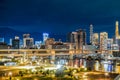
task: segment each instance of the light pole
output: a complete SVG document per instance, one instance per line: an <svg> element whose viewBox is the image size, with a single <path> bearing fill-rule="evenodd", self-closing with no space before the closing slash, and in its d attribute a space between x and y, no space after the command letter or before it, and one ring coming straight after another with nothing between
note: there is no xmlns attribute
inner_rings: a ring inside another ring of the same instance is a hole
<svg viewBox="0 0 120 80"><path fill-rule="evenodd" d="M12 72L9 72L8 74L10 78L10 80L12 80Z"/></svg>
<svg viewBox="0 0 120 80"><path fill-rule="evenodd" d="M107 76L109 76L109 73L106 72L104 75L105 75L105 80L106 80Z"/></svg>

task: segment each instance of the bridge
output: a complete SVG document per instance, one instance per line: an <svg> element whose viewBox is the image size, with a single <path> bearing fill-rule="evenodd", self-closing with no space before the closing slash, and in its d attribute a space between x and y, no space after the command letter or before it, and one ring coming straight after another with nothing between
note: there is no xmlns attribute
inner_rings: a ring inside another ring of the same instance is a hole
<svg viewBox="0 0 120 80"><path fill-rule="evenodd" d="M94 50L90 51L92 50L87 50L73 49L0 49L0 54L1 58L3 56L11 56L20 57L24 56L24 55L29 57L32 56L52 56L53 60L55 57L56 56L67 56L65 55L70 56L71 60L73 57L73 55L88 54L95 53L95 51L97 51L99 53L104 53L102 52L106 53L110 53L110 54L114 51L118 51L116 50L111 50L113 51L109 50L101 50L103 51L97 50L93 51Z"/></svg>

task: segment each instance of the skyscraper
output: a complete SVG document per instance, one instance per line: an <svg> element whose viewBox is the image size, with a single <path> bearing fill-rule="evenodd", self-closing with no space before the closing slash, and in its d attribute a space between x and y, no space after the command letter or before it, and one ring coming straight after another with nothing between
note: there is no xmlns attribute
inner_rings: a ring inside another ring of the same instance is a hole
<svg viewBox="0 0 120 80"><path fill-rule="evenodd" d="M82 49L84 47L82 46L86 44L86 34L85 30L80 29L78 30L77 31L77 36L78 40L77 38L78 42L78 49Z"/></svg>
<svg viewBox="0 0 120 80"><path fill-rule="evenodd" d="M45 43L45 41L49 38L49 34L47 33L43 33L43 43Z"/></svg>
<svg viewBox="0 0 120 80"><path fill-rule="evenodd" d="M120 38L119 37L119 22L117 20L115 26L116 26L115 33L116 39Z"/></svg>
<svg viewBox="0 0 120 80"><path fill-rule="evenodd" d="M71 32L67 34L67 42L74 43L76 42L77 34L77 32Z"/></svg>
<svg viewBox="0 0 120 80"><path fill-rule="evenodd" d="M12 39L12 48L15 49L19 49L20 47L20 41L18 35L17 37L16 35L14 39Z"/></svg>
<svg viewBox="0 0 120 80"><path fill-rule="evenodd" d="M90 28L90 43L93 44L93 25L91 23Z"/></svg>
<svg viewBox="0 0 120 80"><path fill-rule="evenodd" d="M114 43L119 45L120 47L120 41L119 28L119 23L120 22L116 21L115 26L115 36Z"/></svg>
<svg viewBox="0 0 120 80"><path fill-rule="evenodd" d="M0 38L0 42L4 42L4 38Z"/></svg>
<svg viewBox="0 0 120 80"><path fill-rule="evenodd" d="M71 43L74 43L76 49L82 49L82 46L86 44L86 34L85 30L80 29L74 32L69 33L67 37L68 40L67 41Z"/></svg>
<svg viewBox="0 0 120 80"><path fill-rule="evenodd" d="M94 33L93 36L93 42L92 43L95 47L95 45L98 46L99 42L99 34L98 33Z"/></svg>
<svg viewBox="0 0 120 80"><path fill-rule="evenodd" d="M107 50L111 50L112 48L113 43L113 39L109 39L111 38L107 39Z"/></svg>
<svg viewBox="0 0 120 80"><path fill-rule="evenodd" d="M10 38L9 41L9 45L12 45L12 38Z"/></svg>
<svg viewBox="0 0 120 80"><path fill-rule="evenodd" d="M108 34L107 32L101 32L100 35L100 50L107 50L107 46Z"/></svg>
<svg viewBox="0 0 120 80"><path fill-rule="evenodd" d="M23 34L23 46L26 48L32 48L34 44L34 39L32 38L30 38L30 34Z"/></svg>

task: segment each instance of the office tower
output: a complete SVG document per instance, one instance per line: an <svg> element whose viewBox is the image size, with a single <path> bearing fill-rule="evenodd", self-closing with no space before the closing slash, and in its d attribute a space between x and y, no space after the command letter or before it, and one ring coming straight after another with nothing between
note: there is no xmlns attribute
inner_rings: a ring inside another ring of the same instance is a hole
<svg viewBox="0 0 120 80"><path fill-rule="evenodd" d="M35 46L39 49L42 44L42 41L35 41Z"/></svg>
<svg viewBox="0 0 120 80"><path fill-rule="evenodd" d="M70 49L73 48L75 49L78 48L78 43L77 32L71 32L67 34L67 42L71 43L72 45L71 44Z"/></svg>
<svg viewBox="0 0 120 80"><path fill-rule="evenodd" d="M42 43L42 41L35 41L35 45L38 46L36 45L41 45Z"/></svg>
<svg viewBox="0 0 120 80"><path fill-rule="evenodd" d="M93 33L93 40L92 44L95 46L98 46L99 44L99 34L97 33Z"/></svg>
<svg viewBox="0 0 120 80"><path fill-rule="evenodd" d="M15 39L12 39L12 48L15 49L19 49L20 47L20 41L18 36L15 36Z"/></svg>
<svg viewBox="0 0 120 80"><path fill-rule="evenodd" d="M49 34L47 33L43 33L43 43L45 43L45 41L49 38Z"/></svg>
<svg viewBox="0 0 120 80"><path fill-rule="evenodd" d="M117 20L115 25L116 27L115 32L115 36L114 43L119 45L117 46L120 46L120 41L119 28L119 22Z"/></svg>
<svg viewBox="0 0 120 80"><path fill-rule="evenodd" d="M34 44L34 39L32 38L30 38L30 34L23 34L23 47L26 48L32 48Z"/></svg>
<svg viewBox="0 0 120 80"><path fill-rule="evenodd" d="M90 42L92 45L93 39L93 25L91 23L90 28Z"/></svg>
<svg viewBox="0 0 120 80"><path fill-rule="evenodd" d="M20 48L23 48L23 39L20 39Z"/></svg>
<svg viewBox="0 0 120 80"><path fill-rule="evenodd" d="M77 32L71 32L67 34L67 42L74 43L75 43L75 39L77 39Z"/></svg>
<svg viewBox="0 0 120 80"><path fill-rule="evenodd" d="M77 38L78 42L78 49L82 49L84 44L85 46L86 44L86 34L85 30L80 29L78 30L77 31L77 36L78 40Z"/></svg>
<svg viewBox="0 0 120 80"><path fill-rule="evenodd" d="M30 38L30 34L23 34L23 38Z"/></svg>
<svg viewBox="0 0 120 80"><path fill-rule="evenodd" d="M55 40L54 38L49 38L45 41L45 45L50 45L54 44Z"/></svg>
<svg viewBox="0 0 120 80"><path fill-rule="evenodd" d="M101 32L100 35L100 50L107 50L107 45L108 33L106 32Z"/></svg>
<svg viewBox="0 0 120 80"><path fill-rule="evenodd" d="M107 39L107 50L112 50L113 40L114 39L109 39L111 38Z"/></svg>
<svg viewBox="0 0 120 80"><path fill-rule="evenodd" d="M85 30L80 29L74 32L69 33L67 36L67 42L74 43L76 49L82 49L82 46L86 44L86 34Z"/></svg>
<svg viewBox="0 0 120 80"><path fill-rule="evenodd" d="M49 38L45 41L45 45L46 49L52 49L53 44L55 43L55 39L53 38Z"/></svg>
<svg viewBox="0 0 120 80"><path fill-rule="evenodd" d="M117 20L115 26L116 26L115 33L116 39L120 38L119 37L119 22Z"/></svg>
<svg viewBox="0 0 120 80"><path fill-rule="evenodd" d="M9 45L12 45L12 38L10 38L9 41Z"/></svg>
<svg viewBox="0 0 120 80"><path fill-rule="evenodd" d="M8 47L7 43L3 42L1 42L0 45L0 49L8 49ZM2 51L2 53L3 53L3 52Z"/></svg>
<svg viewBox="0 0 120 80"><path fill-rule="evenodd" d="M4 42L4 38L0 38L0 42Z"/></svg>

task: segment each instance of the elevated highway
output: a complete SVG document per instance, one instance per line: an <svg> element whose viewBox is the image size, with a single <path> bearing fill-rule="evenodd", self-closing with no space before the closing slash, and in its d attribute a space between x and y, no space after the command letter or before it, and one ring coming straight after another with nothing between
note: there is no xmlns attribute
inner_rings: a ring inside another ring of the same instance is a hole
<svg viewBox="0 0 120 80"><path fill-rule="evenodd" d="M77 49L79 50L75 49L0 49L0 56L12 56L10 55L15 56L23 56L23 54L26 54L28 56L34 56L32 55L41 56L48 56L55 55L53 56L58 55L73 55L82 54L86 54L95 53L95 51L97 51L99 53L105 52L106 53L112 53L114 51L118 51L116 50L111 50L113 51L109 50L106 50L102 51L102 52L98 50L93 51L87 50L83 50Z"/></svg>

